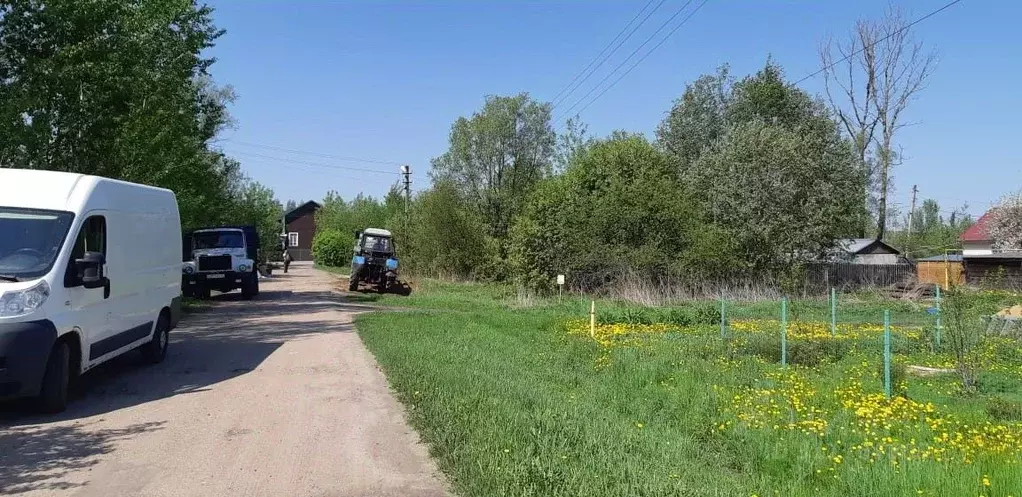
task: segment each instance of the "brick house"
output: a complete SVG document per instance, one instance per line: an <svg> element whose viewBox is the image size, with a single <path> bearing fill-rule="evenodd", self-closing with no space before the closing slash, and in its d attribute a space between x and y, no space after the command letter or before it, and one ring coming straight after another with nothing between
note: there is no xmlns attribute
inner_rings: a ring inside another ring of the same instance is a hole
<svg viewBox="0 0 1022 497"><path fill-rule="evenodd" d="M288 245L293 261L312 261L312 243L316 233L316 222L315 217L316 213L322 206L313 200L299 206L285 214L285 223L288 239Z"/></svg>

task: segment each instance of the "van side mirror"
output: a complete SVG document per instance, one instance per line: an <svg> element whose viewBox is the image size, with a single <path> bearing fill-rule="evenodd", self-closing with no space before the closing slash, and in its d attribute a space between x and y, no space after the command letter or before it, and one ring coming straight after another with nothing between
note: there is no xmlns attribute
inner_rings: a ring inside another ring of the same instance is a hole
<svg viewBox="0 0 1022 497"><path fill-rule="evenodd" d="M99 252L86 252L82 258L75 261L76 270L82 286L87 289L102 288L106 286L106 279L103 273L103 267L105 263L105 256Z"/></svg>
<svg viewBox="0 0 1022 497"><path fill-rule="evenodd" d="M361 238L362 234L362 231L355 231L355 238L357 239Z"/></svg>

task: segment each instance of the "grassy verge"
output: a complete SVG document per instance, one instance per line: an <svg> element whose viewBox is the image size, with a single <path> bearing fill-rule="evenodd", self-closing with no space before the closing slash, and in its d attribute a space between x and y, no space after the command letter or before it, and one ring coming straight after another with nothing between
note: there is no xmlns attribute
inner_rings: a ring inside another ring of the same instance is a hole
<svg viewBox="0 0 1022 497"><path fill-rule="evenodd" d="M958 394L954 377L896 380L904 383L902 400L883 399L876 326L844 325L848 336L829 343L813 325L791 331L792 361L805 361L782 370L772 356L775 325L762 319L776 316L772 304L735 304L747 322L735 321L732 340L721 340L716 325L698 323L687 326L609 324L600 327L599 341L589 338L581 301L542 301L530 307L516 307L514 294L495 286L422 282L410 298L386 296L382 300L425 309L416 312L362 315L356 320L361 336L380 363L414 424L459 495L615 496L620 495L794 496L1019 495L1022 491L1018 447L1022 447L1016 409L1021 396L1022 365L1017 354L991 359L999 365L986 373L985 390L971 398ZM947 359L926 354L925 333L901 329L898 362ZM877 301L846 309L872 321ZM926 323L923 311L904 307L894 315ZM608 312L624 312L629 306L601 302Z"/></svg>
<svg viewBox="0 0 1022 497"><path fill-rule="evenodd" d="M182 312L196 312L207 308L212 304L208 301L205 301L189 297L182 298L181 304Z"/></svg>
<svg viewBox="0 0 1022 497"><path fill-rule="evenodd" d="M317 269L320 270L341 276L346 278L350 271L350 267L338 267L322 265L317 263L313 266Z"/></svg>

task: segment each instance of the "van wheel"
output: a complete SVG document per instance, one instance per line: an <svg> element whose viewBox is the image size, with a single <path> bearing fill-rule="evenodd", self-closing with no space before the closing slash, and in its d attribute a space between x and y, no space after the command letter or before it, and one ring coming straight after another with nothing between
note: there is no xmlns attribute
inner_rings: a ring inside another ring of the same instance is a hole
<svg viewBox="0 0 1022 497"><path fill-rule="evenodd" d="M202 288L202 289L195 291L195 295L201 300L209 300L211 297L211 290L208 288Z"/></svg>
<svg viewBox="0 0 1022 497"><path fill-rule="evenodd" d="M353 274L349 276L349 280L348 289L353 292L358 290L359 284L357 277Z"/></svg>
<svg viewBox="0 0 1022 497"><path fill-rule="evenodd" d="M145 360L150 363L154 364L162 362L166 356L167 351L169 344L169 325L167 317L162 313L157 322L153 338L147 343L142 346L142 353Z"/></svg>
<svg viewBox="0 0 1022 497"><path fill-rule="evenodd" d="M48 359L39 395L37 399L40 410L47 413L58 413L66 410L68 392L70 351L66 342L60 341L54 346Z"/></svg>

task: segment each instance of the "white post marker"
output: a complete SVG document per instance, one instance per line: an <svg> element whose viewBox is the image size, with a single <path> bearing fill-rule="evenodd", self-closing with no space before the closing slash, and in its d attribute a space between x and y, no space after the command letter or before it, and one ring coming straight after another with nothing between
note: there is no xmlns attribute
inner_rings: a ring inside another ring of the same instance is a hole
<svg viewBox="0 0 1022 497"><path fill-rule="evenodd" d="M558 297L558 301L560 304L562 293L563 287L565 283L565 277L563 274L559 274L558 276L557 274L557 284L559 288Z"/></svg>

